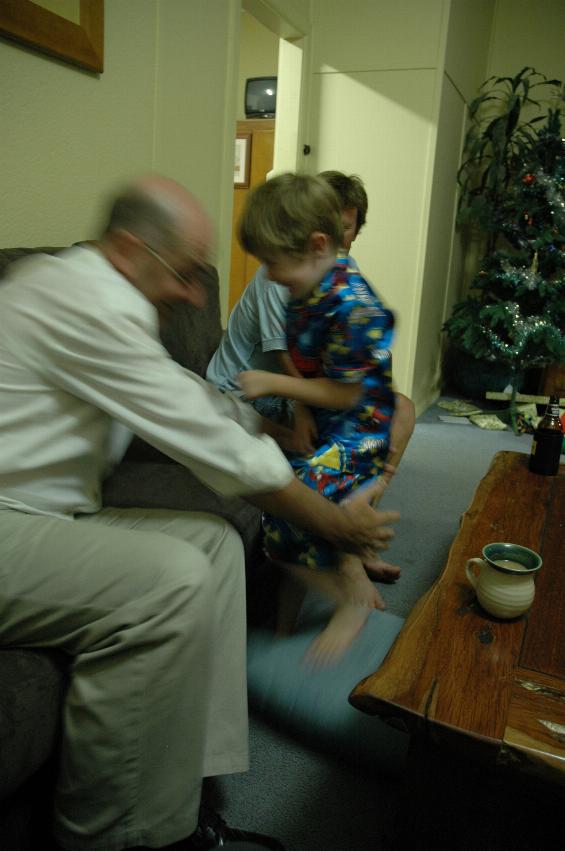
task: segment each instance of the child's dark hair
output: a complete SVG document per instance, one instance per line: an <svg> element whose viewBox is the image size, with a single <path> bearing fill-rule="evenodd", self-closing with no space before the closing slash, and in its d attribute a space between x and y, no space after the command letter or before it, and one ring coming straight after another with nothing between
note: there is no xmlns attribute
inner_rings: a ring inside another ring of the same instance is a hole
<svg viewBox="0 0 565 851"><path fill-rule="evenodd" d="M368 197L361 178L355 174L348 176L341 172L332 170L320 172L319 176L329 183L337 194L340 200L343 210L357 209L357 234L366 222L366 216L368 208Z"/></svg>
<svg viewBox="0 0 565 851"><path fill-rule="evenodd" d="M313 232L326 233L337 250L343 241L343 228L341 220L341 205L338 197L328 182L319 177L301 174L287 173L277 176L255 188L249 195L239 223L239 238L243 248L264 262L282 253L303 258L308 252L308 242Z"/></svg>

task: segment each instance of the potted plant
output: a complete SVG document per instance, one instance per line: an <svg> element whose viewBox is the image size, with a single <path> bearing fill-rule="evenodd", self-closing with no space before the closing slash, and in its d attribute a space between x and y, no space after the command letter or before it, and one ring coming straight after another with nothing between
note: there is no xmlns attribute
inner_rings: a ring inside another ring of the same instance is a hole
<svg viewBox="0 0 565 851"><path fill-rule="evenodd" d="M525 369L565 361L565 141L561 137L561 84L526 66L514 77L491 77L482 85L479 96L469 105L470 125L465 141L463 161L458 173L460 192L457 222L462 229L473 229L482 236L483 254L479 270L471 282L467 297L455 305L451 316L444 325L450 345L447 361L462 352L479 371L492 364L512 386L510 413L514 428L516 392ZM552 94L555 107L543 107L534 94Z"/></svg>

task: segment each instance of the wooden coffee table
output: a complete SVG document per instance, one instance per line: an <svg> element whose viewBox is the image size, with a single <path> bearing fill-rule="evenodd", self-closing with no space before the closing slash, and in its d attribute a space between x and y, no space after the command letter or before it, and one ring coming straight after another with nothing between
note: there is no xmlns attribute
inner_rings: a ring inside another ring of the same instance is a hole
<svg viewBox="0 0 565 851"><path fill-rule="evenodd" d="M528 455L508 451L496 453L489 471L480 483L453 542L444 571L412 611L379 670L359 683L349 697L352 705L413 734L407 767L405 795L395 833L393 848L429 849L442 840L455 848L538 848L545 831L550 839L554 820L558 826L564 797L561 785L565 780L565 464L556 477L544 477L528 472ZM482 611L465 576L466 560L479 555L485 543L508 540L528 547L542 554L543 565L536 578L536 597L528 614L505 622ZM507 825L514 826L510 841Z"/></svg>
<svg viewBox="0 0 565 851"><path fill-rule="evenodd" d="M496 454L488 472L481 481L452 546L442 575L414 608L379 670L358 684L349 698L354 706L407 729L495 764L508 763L564 782L565 778L565 464L554 478L529 473L527 454L504 451ZM479 555L484 544L496 541L512 541L541 553L544 563L536 579L536 595L530 613L509 621L500 620L482 611L465 576L466 559Z"/></svg>

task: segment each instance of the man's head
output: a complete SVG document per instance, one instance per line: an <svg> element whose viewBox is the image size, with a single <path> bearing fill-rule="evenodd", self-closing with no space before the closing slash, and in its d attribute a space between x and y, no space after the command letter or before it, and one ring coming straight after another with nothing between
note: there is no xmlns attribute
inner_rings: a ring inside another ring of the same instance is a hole
<svg viewBox="0 0 565 851"><path fill-rule="evenodd" d="M329 170L320 173L319 176L332 186L340 201L341 205L344 233L342 247L349 252L352 243L365 223L368 206L368 198L362 180L356 175L348 176L339 171Z"/></svg>
<svg viewBox="0 0 565 851"><path fill-rule="evenodd" d="M249 195L239 223L239 238L244 249L255 256L266 265L269 276L289 288L292 296L301 297L318 283L333 263L343 237L339 199L326 181L314 176L287 173L279 175L257 187Z"/></svg>
<svg viewBox="0 0 565 851"><path fill-rule="evenodd" d="M101 240L101 248L114 266L153 303L164 301L183 301L199 306L203 305L204 293L198 279L198 273L207 262L212 240L212 227L200 203L183 187L171 179L157 175L149 175L127 186L113 201Z"/></svg>

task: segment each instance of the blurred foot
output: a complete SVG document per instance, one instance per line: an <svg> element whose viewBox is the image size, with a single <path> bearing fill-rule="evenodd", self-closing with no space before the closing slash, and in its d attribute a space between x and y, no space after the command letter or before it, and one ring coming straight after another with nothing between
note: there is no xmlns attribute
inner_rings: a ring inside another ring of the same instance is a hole
<svg viewBox="0 0 565 851"><path fill-rule="evenodd" d="M322 632L311 644L305 656L305 663L315 667L325 667L337 663L344 655L365 624L371 609L365 606L357 606L350 604L345 604L337 607L328 624Z"/></svg>

